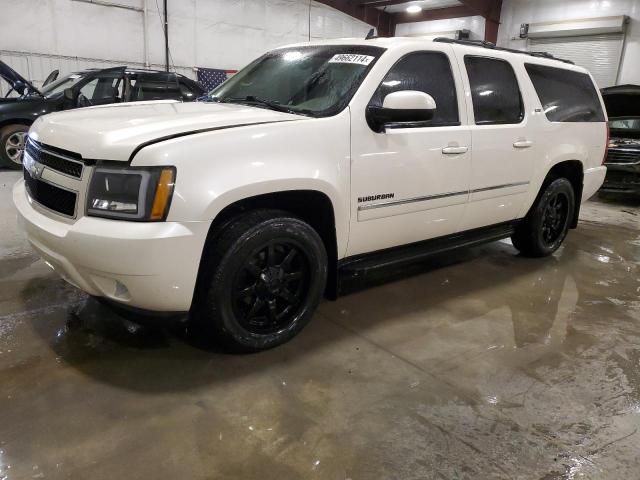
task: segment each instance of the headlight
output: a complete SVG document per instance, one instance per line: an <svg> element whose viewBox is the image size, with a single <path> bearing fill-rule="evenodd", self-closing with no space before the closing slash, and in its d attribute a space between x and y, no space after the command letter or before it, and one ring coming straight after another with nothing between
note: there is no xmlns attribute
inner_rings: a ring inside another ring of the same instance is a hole
<svg viewBox="0 0 640 480"><path fill-rule="evenodd" d="M93 173L87 199L87 215L101 217L135 221L161 221L165 220L170 205L175 179L175 167L121 168L105 167L98 165Z"/></svg>

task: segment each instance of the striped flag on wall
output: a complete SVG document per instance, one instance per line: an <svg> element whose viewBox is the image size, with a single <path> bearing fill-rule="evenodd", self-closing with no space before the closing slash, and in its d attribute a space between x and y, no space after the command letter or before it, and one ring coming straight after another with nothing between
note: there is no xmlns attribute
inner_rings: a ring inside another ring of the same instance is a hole
<svg viewBox="0 0 640 480"><path fill-rule="evenodd" d="M197 67L197 77L198 81L204 88L208 92L212 90L218 86L236 73L237 73L237 70L228 70Z"/></svg>

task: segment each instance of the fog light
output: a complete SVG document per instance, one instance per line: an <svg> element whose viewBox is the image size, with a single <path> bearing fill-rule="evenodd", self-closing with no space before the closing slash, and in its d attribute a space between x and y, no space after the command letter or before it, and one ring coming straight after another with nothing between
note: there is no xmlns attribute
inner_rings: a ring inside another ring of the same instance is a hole
<svg viewBox="0 0 640 480"><path fill-rule="evenodd" d="M126 286L121 283L122 282L116 281L116 288L114 293L114 297L116 297L122 300L130 300L131 296Z"/></svg>

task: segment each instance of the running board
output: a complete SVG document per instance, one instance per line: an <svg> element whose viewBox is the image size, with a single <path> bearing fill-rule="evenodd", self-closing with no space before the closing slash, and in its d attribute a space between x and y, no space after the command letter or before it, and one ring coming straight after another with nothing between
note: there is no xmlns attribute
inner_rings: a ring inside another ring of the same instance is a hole
<svg viewBox="0 0 640 480"><path fill-rule="evenodd" d="M346 258L338 262L338 296L349 291L354 284L366 281L367 277L381 270L389 267L410 264L452 250L475 246L500 240L509 237L514 233L517 222L507 222L453 234L410 244Z"/></svg>

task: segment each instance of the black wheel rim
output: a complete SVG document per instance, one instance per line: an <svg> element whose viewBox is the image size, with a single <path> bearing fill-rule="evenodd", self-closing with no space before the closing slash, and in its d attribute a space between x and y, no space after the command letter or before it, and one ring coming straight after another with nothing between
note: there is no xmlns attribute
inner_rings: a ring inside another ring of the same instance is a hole
<svg viewBox="0 0 640 480"><path fill-rule="evenodd" d="M551 245L560 240L564 232L568 218L569 210L568 212L569 201L566 195L562 193L558 193L550 198L544 210L542 222L542 238L546 245Z"/></svg>
<svg viewBox="0 0 640 480"><path fill-rule="evenodd" d="M264 335L278 332L294 324L300 313L309 290L309 283L310 274L308 260L302 248L295 242L284 240L274 240L256 250L249 256L236 276L232 289L232 302L234 315L242 327L251 333Z"/></svg>

